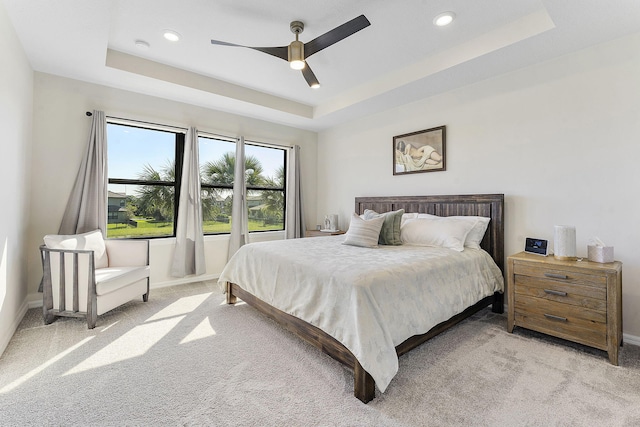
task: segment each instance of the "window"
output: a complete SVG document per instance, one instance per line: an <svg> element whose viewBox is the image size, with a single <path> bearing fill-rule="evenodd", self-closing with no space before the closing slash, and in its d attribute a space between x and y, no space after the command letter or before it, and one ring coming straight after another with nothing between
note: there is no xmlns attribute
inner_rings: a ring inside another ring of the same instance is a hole
<svg viewBox="0 0 640 427"><path fill-rule="evenodd" d="M284 230L285 201L286 150L252 142L245 142L245 177L247 185L247 203L249 223L249 231L263 231ZM235 170L235 140L216 137L201 137L199 138L203 216L203 230L205 234L229 233L231 229L231 216L233 185Z"/></svg>
<svg viewBox="0 0 640 427"><path fill-rule="evenodd" d="M108 211L107 238L160 237L175 236L175 219L177 215L185 135L181 130L143 128L126 123L112 121L107 123L108 147ZM245 160L249 232L284 230L285 202L286 149L252 142L245 142ZM199 151L202 194L203 230L205 234L230 233L236 144L235 140L223 137L199 136Z"/></svg>
<svg viewBox="0 0 640 427"><path fill-rule="evenodd" d="M144 128L116 123L107 123L108 157L108 215L107 238L130 237L151 237L174 236L176 211L175 196L179 194L179 179L181 175L176 169L176 163L181 170L184 141L184 133Z"/></svg>

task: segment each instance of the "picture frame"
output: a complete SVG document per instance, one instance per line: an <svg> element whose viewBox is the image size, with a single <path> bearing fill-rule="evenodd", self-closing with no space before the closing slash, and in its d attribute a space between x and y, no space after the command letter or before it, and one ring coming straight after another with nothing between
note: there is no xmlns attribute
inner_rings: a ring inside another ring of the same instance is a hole
<svg viewBox="0 0 640 427"><path fill-rule="evenodd" d="M393 175L402 175L415 173L445 171L446 169L446 125L432 128L396 136L393 137Z"/></svg>

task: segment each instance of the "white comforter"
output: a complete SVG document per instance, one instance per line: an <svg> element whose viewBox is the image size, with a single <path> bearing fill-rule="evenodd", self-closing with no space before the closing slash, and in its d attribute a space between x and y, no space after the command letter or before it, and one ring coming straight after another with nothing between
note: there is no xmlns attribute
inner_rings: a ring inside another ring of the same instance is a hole
<svg viewBox="0 0 640 427"><path fill-rule="evenodd" d="M235 283L265 302L285 312L316 326L335 338L351 351L366 371L372 376L382 393L398 371L398 360L395 347L411 336L424 333L483 298L503 289L503 275L486 251L466 248L462 253L450 249L412 246L381 246L377 248L365 248L343 245L344 236L323 237L254 243L243 246L226 265L219 279L221 286L228 282Z"/></svg>

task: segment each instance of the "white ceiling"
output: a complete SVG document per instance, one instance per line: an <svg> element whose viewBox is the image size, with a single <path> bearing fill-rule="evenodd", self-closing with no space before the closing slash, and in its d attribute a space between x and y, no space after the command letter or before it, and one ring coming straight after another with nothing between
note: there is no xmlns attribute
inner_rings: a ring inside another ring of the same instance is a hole
<svg viewBox="0 0 640 427"><path fill-rule="evenodd" d="M2 0L34 70L170 99L316 131L368 114L417 100L622 36L640 31L640 0L296 0L99 0ZM306 24L299 40L306 42L361 14L368 18L372 25L314 55L307 60L322 85L320 89L310 89L299 71L292 70L285 61L251 49L211 45L210 40L215 39L250 46L287 46L295 37L289 30L290 21L299 20ZM431 20L442 11L454 11L458 18L446 28L435 27ZM167 42L161 34L165 28L181 33L182 39L175 43ZM135 40L144 40L151 46L147 51L135 47Z"/></svg>

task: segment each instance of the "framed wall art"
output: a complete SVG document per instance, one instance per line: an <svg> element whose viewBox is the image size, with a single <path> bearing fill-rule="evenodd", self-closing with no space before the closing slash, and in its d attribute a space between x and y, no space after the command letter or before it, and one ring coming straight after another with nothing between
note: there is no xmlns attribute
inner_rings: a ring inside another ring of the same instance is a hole
<svg viewBox="0 0 640 427"><path fill-rule="evenodd" d="M393 175L400 175L414 173L442 171L446 171L446 126L432 128L393 137Z"/></svg>

